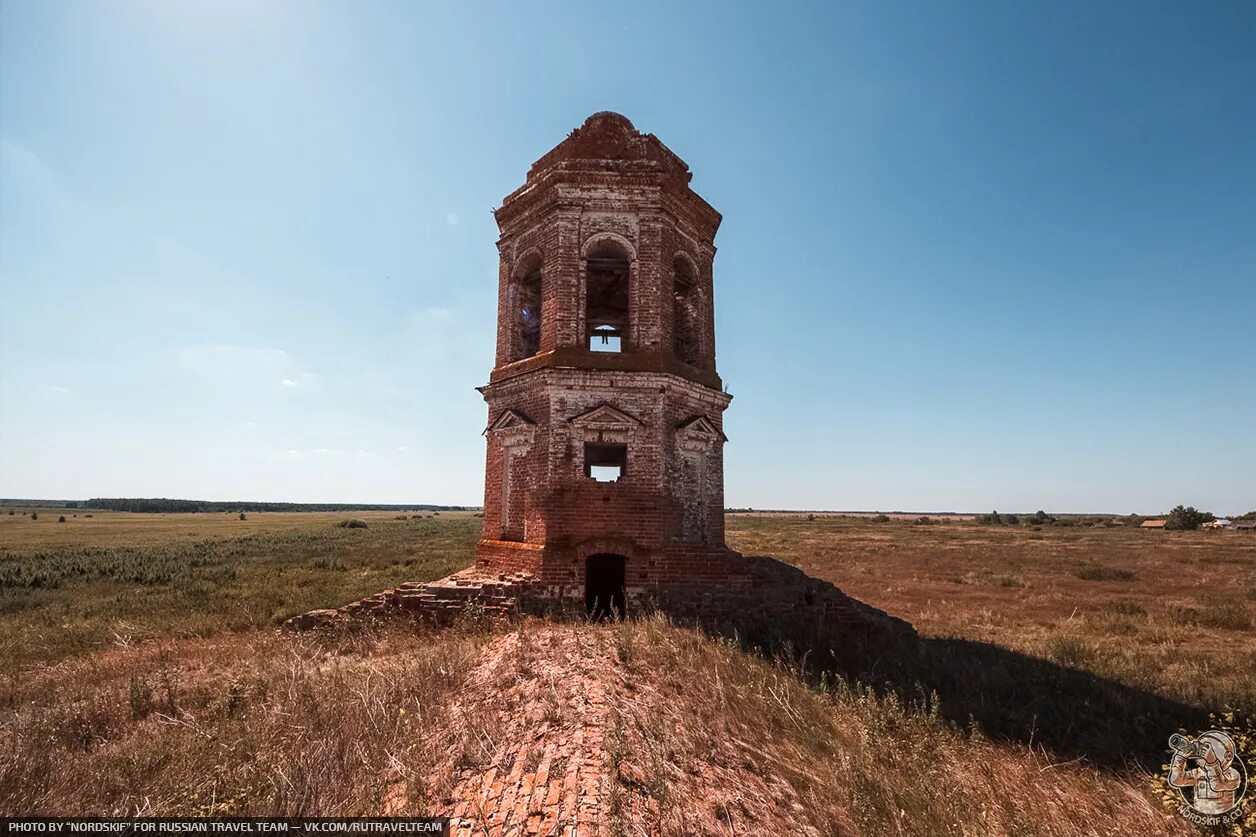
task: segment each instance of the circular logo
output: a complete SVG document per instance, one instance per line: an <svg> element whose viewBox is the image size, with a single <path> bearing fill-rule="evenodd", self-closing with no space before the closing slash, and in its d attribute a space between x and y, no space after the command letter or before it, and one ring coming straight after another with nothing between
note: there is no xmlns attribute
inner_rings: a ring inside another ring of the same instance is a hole
<svg viewBox="0 0 1256 837"><path fill-rule="evenodd" d="M1246 767L1236 750L1234 740L1227 733L1213 729L1194 737L1175 734L1170 737L1169 744L1173 753L1168 769L1167 783L1176 789L1189 809L1205 817L1221 817L1234 811L1241 805L1247 784Z"/></svg>

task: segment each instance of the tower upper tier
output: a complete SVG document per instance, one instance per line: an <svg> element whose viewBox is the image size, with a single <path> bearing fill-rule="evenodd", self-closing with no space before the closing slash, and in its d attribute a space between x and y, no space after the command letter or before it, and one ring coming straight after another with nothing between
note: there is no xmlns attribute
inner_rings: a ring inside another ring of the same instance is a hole
<svg viewBox="0 0 1256 837"><path fill-rule="evenodd" d="M532 166L523 186L507 196L495 214L501 232L497 353L493 381L551 366L673 373L713 388L721 387L715 364L712 270L720 214L690 188L689 166L653 135L639 133L628 119L613 112L596 113Z"/></svg>

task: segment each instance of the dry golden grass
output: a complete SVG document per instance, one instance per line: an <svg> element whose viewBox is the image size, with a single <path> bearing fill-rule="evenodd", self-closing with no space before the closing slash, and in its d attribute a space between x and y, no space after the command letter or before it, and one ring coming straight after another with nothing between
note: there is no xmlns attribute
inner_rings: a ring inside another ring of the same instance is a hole
<svg viewBox="0 0 1256 837"><path fill-rule="evenodd" d="M599 813L611 834L847 833L852 834L1187 834L1190 827L1152 802L1147 774L1119 757L1125 750L1158 753L1184 710L1253 706L1256 539L1230 533L1172 533L1114 529L984 527L967 521L928 526L819 517L729 516L729 543L747 554L774 554L916 624L925 640L914 655L865 656L852 670L811 656L761 654L654 619L620 625L463 629L432 635L394 629L298 638L274 632L276 621L297 610L336 605L401 581L440 575L470 563L479 520L462 514L410 519L354 513L370 523L365 531L336 527L348 515L264 514L245 522L274 526L241 535L228 515L128 515L76 531L40 514L53 536L0 528L0 576L25 582L0 585L0 811L57 814L460 812L474 821L473 789L538 736L557 742L598 729ZM539 772L543 763L533 746L518 770ZM594 688L605 698L593 713L587 697ZM1041 699L1042 716L1021 711Z"/></svg>
<svg viewBox="0 0 1256 837"><path fill-rule="evenodd" d="M136 647L118 647L50 668L24 679L9 695L0 734L0 810L10 813L129 815L351 815L382 811L394 788L444 752L443 709L475 662L482 637L447 634L434 644L411 632L293 638L268 631L204 640L163 640ZM418 796L414 808L427 804Z"/></svg>
<svg viewBox="0 0 1256 837"><path fill-rule="evenodd" d="M1157 808L1142 789L1081 764L1062 763L1030 748L998 744L948 726L934 714L833 680L811 687L788 662L765 660L727 643L655 618L607 626L526 623L513 628L453 630L435 636L400 629L297 637L264 632L200 640L170 640L105 651L41 671L13 692L0 732L0 811L31 814L353 815L382 812L456 814L474 834L522 833L492 817L487 791L495 774L526 789L574 775L597 791L571 815L596 817L608 834L715 835L748 833L958 835L1188 834L1186 823ZM539 807L536 813L561 825L558 812ZM549 753L572 753L560 766Z"/></svg>

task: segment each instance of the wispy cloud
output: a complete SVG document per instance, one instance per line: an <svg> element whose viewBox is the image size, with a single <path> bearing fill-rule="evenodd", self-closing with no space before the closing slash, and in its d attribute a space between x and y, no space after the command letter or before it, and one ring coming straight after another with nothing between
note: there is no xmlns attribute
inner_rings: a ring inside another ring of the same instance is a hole
<svg viewBox="0 0 1256 837"><path fill-rule="evenodd" d="M69 389L62 386L44 383L37 385L37 390L41 393L53 395L66 395L70 393Z"/></svg>
<svg viewBox="0 0 1256 837"><path fill-rule="evenodd" d="M451 211L446 213L446 220L449 226L457 226L459 223L459 215L455 212Z"/></svg>

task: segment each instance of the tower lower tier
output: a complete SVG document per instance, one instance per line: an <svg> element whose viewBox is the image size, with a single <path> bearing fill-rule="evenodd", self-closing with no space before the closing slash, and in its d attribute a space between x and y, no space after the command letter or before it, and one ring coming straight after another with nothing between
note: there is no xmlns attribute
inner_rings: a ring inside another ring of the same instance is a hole
<svg viewBox="0 0 1256 837"><path fill-rule="evenodd" d="M484 535L478 546L478 567L489 572L529 572L545 584L586 586L590 573L606 572L623 578L626 585L715 580L722 576L728 553L724 542L722 413L732 398L724 393L669 373L547 368L491 384L482 390L489 405Z"/></svg>

